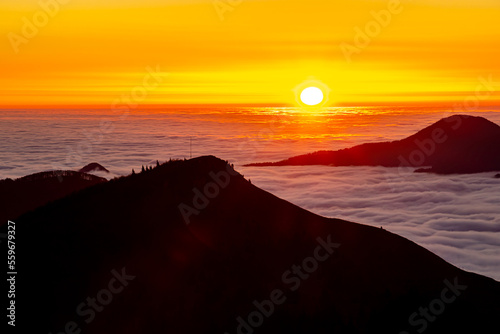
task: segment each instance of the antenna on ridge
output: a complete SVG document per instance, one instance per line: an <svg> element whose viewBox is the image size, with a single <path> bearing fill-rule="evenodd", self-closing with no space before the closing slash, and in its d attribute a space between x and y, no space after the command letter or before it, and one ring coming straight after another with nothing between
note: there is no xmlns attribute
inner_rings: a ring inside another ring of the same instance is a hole
<svg viewBox="0 0 500 334"><path fill-rule="evenodd" d="M190 137L190 159L192 159L192 137Z"/></svg>

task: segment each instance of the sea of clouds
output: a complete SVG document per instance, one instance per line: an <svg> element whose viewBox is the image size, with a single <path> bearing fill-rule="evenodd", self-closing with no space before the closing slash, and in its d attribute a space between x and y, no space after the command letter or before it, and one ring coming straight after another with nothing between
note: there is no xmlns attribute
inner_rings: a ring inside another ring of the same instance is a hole
<svg viewBox="0 0 500 334"><path fill-rule="evenodd" d="M314 115L300 113L293 108L180 108L161 110L146 110L139 108L128 115L117 114L107 110L0 110L0 178L14 178L45 170L62 169L76 170L91 162L99 162L112 173L99 175L110 178L130 174L132 169L139 171L142 165L152 165L173 158L186 158L204 155L214 155L235 164L235 168L256 185L280 197L318 214L376 226L401 235L425 247L456 266L500 280L500 179L493 179L494 173L443 176L379 167L335 167L319 166L297 167L242 167L246 163L278 160L319 150L335 150L366 142L387 141L401 139L453 113L447 108L439 109L367 107L359 108L329 108ZM500 124L500 108L483 108L472 113ZM103 127L104 122L108 122L110 127Z"/></svg>
<svg viewBox="0 0 500 334"><path fill-rule="evenodd" d="M241 169L246 178L250 178L253 184L295 204L322 216L338 218L383 228L407 238L430 250L447 261L462 269L482 274L500 281L500 179L494 179L495 173L485 173L466 175L442 175L415 173L408 171L400 171L396 168L372 167L289 166L284 167L245 167Z"/></svg>

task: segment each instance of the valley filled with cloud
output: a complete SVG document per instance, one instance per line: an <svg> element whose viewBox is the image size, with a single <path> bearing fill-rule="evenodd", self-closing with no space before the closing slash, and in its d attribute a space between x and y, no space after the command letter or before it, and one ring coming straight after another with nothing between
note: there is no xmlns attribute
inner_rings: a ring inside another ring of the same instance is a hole
<svg viewBox="0 0 500 334"><path fill-rule="evenodd" d="M403 236L430 250L459 268L475 272L500 280L500 179L494 179L495 173L484 173L464 175L441 175L414 173L393 168L375 167L286 166L288 167L245 167L240 169L253 184L306 209L323 216L338 218L382 228Z"/></svg>

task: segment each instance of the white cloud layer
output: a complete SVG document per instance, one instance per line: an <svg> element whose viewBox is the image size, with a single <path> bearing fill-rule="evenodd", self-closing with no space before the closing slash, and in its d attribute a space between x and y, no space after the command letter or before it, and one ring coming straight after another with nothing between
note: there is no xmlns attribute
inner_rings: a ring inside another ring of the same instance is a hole
<svg viewBox="0 0 500 334"><path fill-rule="evenodd" d="M398 172L397 168L371 167L286 166L288 167L245 167L241 169L245 176L251 179L252 183L284 199L320 215L338 218L383 228L403 236L426 248L458 267L488 276L500 281L500 180L493 177L495 173L485 173L470 175L439 175L405 172Z"/></svg>

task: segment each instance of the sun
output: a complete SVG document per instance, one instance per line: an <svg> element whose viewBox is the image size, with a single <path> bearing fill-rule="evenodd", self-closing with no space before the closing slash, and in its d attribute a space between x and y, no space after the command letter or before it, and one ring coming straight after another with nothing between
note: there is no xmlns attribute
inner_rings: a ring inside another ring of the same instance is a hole
<svg viewBox="0 0 500 334"><path fill-rule="evenodd" d="M320 88L316 87L308 87L303 90L300 95L300 98L303 103L310 106L314 106L319 104L323 101L324 97L323 91Z"/></svg>
<svg viewBox="0 0 500 334"><path fill-rule="evenodd" d="M294 95L296 106L308 112L319 109L330 105L330 100L331 90L328 85L312 76L307 79L293 88L292 91Z"/></svg>

